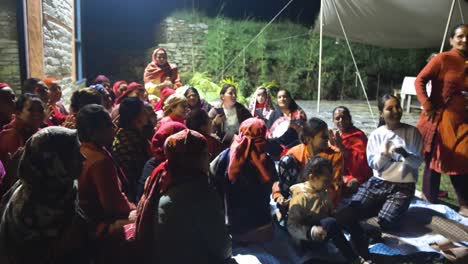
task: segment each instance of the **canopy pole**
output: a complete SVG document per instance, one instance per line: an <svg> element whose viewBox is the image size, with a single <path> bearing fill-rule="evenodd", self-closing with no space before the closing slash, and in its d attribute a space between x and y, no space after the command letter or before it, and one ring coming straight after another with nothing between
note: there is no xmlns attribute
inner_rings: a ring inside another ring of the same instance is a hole
<svg viewBox="0 0 468 264"><path fill-rule="evenodd" d="M441 45L439 53L441 53L443 50L444 45L448 30L452 17L455 4L455 1L457 0L453 0L451 6L449 14L446 25L444 34Z"/></svg>
<svg viewBox="0 0 468 264"><path fill-rule="evenodd" d="M321 0L320 15L319 24L320 22L320 29L319 48L319 60L318 79L318 85L317 104L317 113L321 112L320 111L320 106L321 86L321 75L322 55L322 49L323 29L323 6L324 0Z"/></svg>
<svg viewBox="0 0 468 264"><path fill-rule="evenodd" d="M345 38L347 46L349 50L356 71L357 77L359 81L361 86L371 114L372 120L373 120L375 125L377 126L377 123L375 119L374 114L367 95L360 73L360 72L358 67L353 53L345 30L342 21L335 3L335 0L332 0L333 5L339 22Z"/></svg>

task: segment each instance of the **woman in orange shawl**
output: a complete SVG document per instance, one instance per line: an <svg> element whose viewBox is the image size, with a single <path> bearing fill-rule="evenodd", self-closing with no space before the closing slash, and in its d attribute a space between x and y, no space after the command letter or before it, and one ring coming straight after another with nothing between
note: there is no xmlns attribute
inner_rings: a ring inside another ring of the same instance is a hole
<svg viewBox="0 0 468 264"><path fill-rule="evenodd" d="M182 85L178 72L177 65L168 62L167 57L167 53L165 49L161 48L157 48L153 51L152 58L152 62L148 64L146 68L145 67L144 78L145 87L149 93L159 96L161 89L167 87L171 88L176 89Z"/></svg>
<svg viewBox="0 0 468 264"><path fill-rule="evenodd" d="M435 200L433 196L438 194L438 183L441 173L449 175L458 197L460 208L460 214L468 216L468 111L467 107L468 103L468 49L467 45L468 29L468 24L460 24L455 27L450 38L450 42L453 48L449 51L439 54L430 61L419 74L415 82L415 86L418 99L423 106L423 110L418 124L418 128L425 141L424 151L426 156L423 191L429 200ZM425 86L430 80L432 84L432 91L429 97Z"/></svg>
<svg viewBox="0 0 468 264"><path fill-rule="evenodd" d="M332 163L333 167L333 176L332 183L328 191L329 195L335 206L337 206L341 200L342 195L342 191L344 187L343 176L343 167L344 163L342 154L328 147L329 134L327 124L322 120L318 118L312 118L307 121L302 130L300 137L302 143L288 150L285 156L282 157L279 164L279 174L280 182L276 182L273 186L272 191L272 197L278 204L281 209L289 197L289 187L297 183L297 175L304 167L310 159L316 155L329 159Z"/></svg>

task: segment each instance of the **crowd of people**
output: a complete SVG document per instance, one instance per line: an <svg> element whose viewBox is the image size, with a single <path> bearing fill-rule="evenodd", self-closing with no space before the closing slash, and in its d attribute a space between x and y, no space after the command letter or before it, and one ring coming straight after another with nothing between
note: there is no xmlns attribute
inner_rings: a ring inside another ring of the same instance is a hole
<svg viewBox="0 0 468 264"><path fill-rule="evenodd" d="M18 98L7 83L0 83L0 257L0 263L129 263L236 263L231 251L235 245L262 243L273 240L275 229L287 230L299 252L305 252L328 241L333 242L348 263L369 263L369 238L358 222L375 215L382 230L398 228L399 221L407 210L414 195L420 165L425 162L423 193L429 201L435 202L441 173L450 175L460 203L460 214L468 217L468 150L467 103L468 83L466 73L468 26L464 24L456 26L451 36L452 50L438 55L417 75L416 87L423 109L418 127L401 122L402 110L399 99L391 95L383 95L378 102L380 125L368 136L353 124L351 112L346 106L337 106L332 113L333 128L329 128L326 122L316 117L308 118L286 88L273 91L266 87L257 87L247 107L237 101L237 87L226 83L219 92L219 104L213 105L202 99L196 88L182 85L176 65L168 62L166 50L157 48L144 72L144 84L119 80L112 85L107 76L99 75L90 86L73 92L69 110L61 103L61 87L55 78L31 78L25 81ZM426 84L432 81L432 94L427 93ZM345 240L344 231L350 232L351 240Z"/></svg>

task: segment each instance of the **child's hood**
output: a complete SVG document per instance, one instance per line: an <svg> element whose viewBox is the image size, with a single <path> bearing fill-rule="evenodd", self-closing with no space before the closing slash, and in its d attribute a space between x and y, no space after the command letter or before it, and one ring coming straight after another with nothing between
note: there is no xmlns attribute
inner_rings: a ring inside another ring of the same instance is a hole
<svg viewBox="0 0 468 264"><path fill-rule="evenodd" d="M299 183L291 186L290 188L290 192L294 195L296 195L300 193L309 193L313 192L313 189L309 186L310 185L306 182L302 183Z"/></svg>

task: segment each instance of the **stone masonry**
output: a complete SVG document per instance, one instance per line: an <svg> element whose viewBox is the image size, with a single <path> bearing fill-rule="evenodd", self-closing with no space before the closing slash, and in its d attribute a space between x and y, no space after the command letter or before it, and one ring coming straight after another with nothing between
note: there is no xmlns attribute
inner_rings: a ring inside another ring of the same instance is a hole
<svg viewBox="0 0 468 264"><path fill-rule="evenodd" d="M179 72L184 72L191 71L195 68L196 69L203 57L202 50L203 40L206 36L208 32L208 25L201 23L191 23L185 20L169 17L163 21L160 27L161 33L159 37L161 41L158 46L167 49L169 62L178 64Z"/></svg>
<svg viewBox="0 0 468 264"><path fill-rule="evenodd" d="M10 0L4 1L2 0L0 4L0 82L6 82L18 93L20 93L20 70L19 59L18 40L16 20L16 9L15 0Z"/></svg>
<svg viewBox="0 0 468 264"><path fill-rule="evenodd" d="M73 18L73 8L72 6L73 0L43 0L42 6L43 12L43 34L44 56L44 71L46 76L54 77L60 80L62 87L63 101L67 103L74 89L72 79L72 64L73 48L72 44L73 40L73 29L74 25Z"/></svg>

